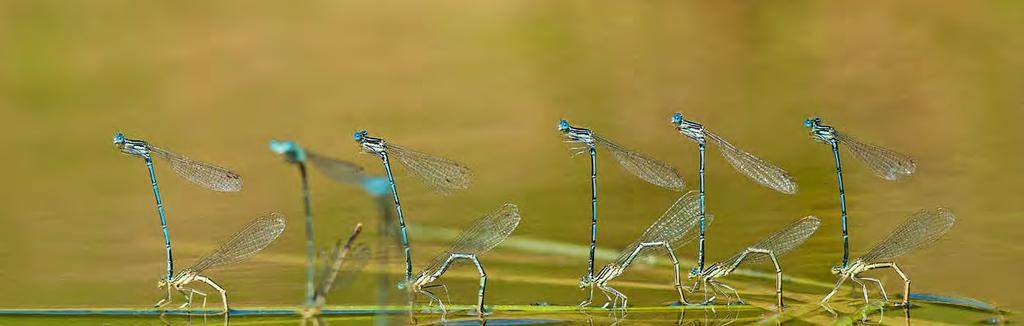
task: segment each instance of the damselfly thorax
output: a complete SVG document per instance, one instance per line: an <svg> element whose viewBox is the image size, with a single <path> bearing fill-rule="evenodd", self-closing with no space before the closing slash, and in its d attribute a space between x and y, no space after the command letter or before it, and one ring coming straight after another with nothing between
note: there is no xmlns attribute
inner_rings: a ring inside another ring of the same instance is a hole
<svg viewBox="0 0 1024 326"><path fill-rule="evenodd" d="M690 121L683 119L679 119L677 125L677 130L682 134L700 144L706 143L705 136L705 131L704 126L696 122Z"/></svg>
<svg viewBox="0 0 1024 326"><path fill-rule="evenodd" d="M720 261L705 267L703 271L699 271L696 269L691 269L689 276L690 279L697 278L701 280L710 280L726 276L732 272L736 267L731 268L724 266Z"/></svg>
<svg viewBox="0 0 1024 326"><path fill-rule="evenodd" d="M605 284L611 280L623 274L626 268L622 265L616 264L612 263L614 264L609 264L602 268L598 274L594 277L595 283L600 284Z"/></svg>
<svg viewBox="0 0 1024 326"><path fill-rule="evenodd" d="M810 129L810 135L815 139L821 142L826 143L831 143L836 137L836 133L835 129L831 126L823 125L820 118L813 119L809 119L805 120L805 126Z"/></svg>
<svg viewBox="0 0 1024 326"><path fill-rule="evenodd" d="M584 143L591 147L595 146L593 132L588 129L575 127L571 126L564 120L562 120L559 126L559 130L563 132L570 142Z"/></svg>
<svg viewBox="0 0 1024 326"><path fill-rule="evenodd" d="M365 152L378 155L382 155L386 154L386 145L384 139L368 136L366 131L361 131L356 133L355 138L360 144L361 147Z"/></svg>
<svg viewBox="0 0 1024 326"><path fill-rule="evenodd" d="M122 153L143 158L150 158L149 148L146 142L141 140L126 139L122 133L117 133L114 137L114 143Z"/></svg>

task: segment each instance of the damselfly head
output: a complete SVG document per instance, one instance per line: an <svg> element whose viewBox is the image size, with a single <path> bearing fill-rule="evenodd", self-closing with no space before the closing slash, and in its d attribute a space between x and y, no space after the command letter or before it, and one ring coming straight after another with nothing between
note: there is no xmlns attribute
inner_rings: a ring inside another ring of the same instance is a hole
<svg viewBox="0 0 1024 326"><path fill-rule="evenodd" d="M400 290L405 289L409 282L409 281L404 279L399 281L398 281L396 285L396 288Z"/></svg>
<svg viewBox="0 0 1024 326"><path fill-rule="evenodd" d="M680 112L676 112L672 117L671 120L674 125L678 126L682 124L684 120L682 115Z"/></svg>
<svg viewBox="0 0 1024 326"><path fill-rule="evenodd" d="M161 278L157 283L157 288L162 288L166 287L168 283L166 279Z"/></svg>
<svg viewBox="0 0 1024 326"><path fill-rule="evenodd" d="M113 137L113 144L118 146L119 147L123 146L125 139L124 135L120 132L116 132L114 136Z"/></svg>
<svg viewBox="0 0 1024 326"><path fill-rule="evenodd" d="M813 129L813 128L818 126L821 122L821 118L820 117L816 117L812 119L805 119L804 122L804 127L809 128Z"/></svg>
<svg viewBox="0 0 1024 326"><path fill-rule="evenodd" d="M561 119L559 122L558 129L559 131L564 133L568 132L570 127L569 123L565 119Z"/></svg>
<svg viewBox="0 0 1024 326"><path fill-rule="evenodd" d="M837 275L841 273L842 271L842 267L838 265L831 267L831 269L830 270L833 275Z"/></svg>
<svg viewBox="0 0 1024 326"><path fill-rule="evenodd" d="M700 275L700 270L698 267L695 267L691 268L688 274L688 279L692 279Z"/></svg>
<svg viewBox="0 0 1024 326"><path fill-rule="evenodd" d="M583 289L592 285L593 284L593 280L591 275L589 274L585 274L581 276L579 283L579 289Z"/></svg>
<svg viewBox="0 0 1024 326"><path fill-rule="evenodd" d="M299 145L293 141L285 141L271 140L269 143L269 149L274 153L285 156L286 159L291 162L305 162L305 153Z"/></svg>
<svg viewBox="0 0 1024 326"><path fill-rule="evenodd" d="M353 134L353 138L356 142L360 142L360 143L367 137L368 133L366 130L360 130L362 131L357 131Z"/></svg>

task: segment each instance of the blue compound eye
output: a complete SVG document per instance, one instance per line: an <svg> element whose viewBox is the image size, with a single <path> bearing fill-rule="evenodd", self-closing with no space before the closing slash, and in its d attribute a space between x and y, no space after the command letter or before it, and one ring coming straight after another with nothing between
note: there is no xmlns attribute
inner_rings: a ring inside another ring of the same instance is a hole
<svg viewBox="0 0 1024 326"><path fill-rule="evenodd" d="M361 131L358 131L354 133L353 138L355 141L360 142L366 137L367 133L366 129Z"/></svg>
<svg viewBox="0 0 1024 326"><path fill-rule="evenodd" d="M116 144L124 143L125 139L125 138L122 132L118 132L114 135L113 139L113 143Z"/></svg>
<svg viewBox="0 0 1024 326"><path fill-rule="evenodd" d="M562 119L559 121L559 125L558 127L560 131L565 131L569 129L569 124L566 120Z"/></svg>
<svg viewBox="0 0 1024 326"><path fill-rule="evenodd" d="M692 269L691 267L690 273L691 275L695 275L699 274L698 268L697 267L693 267Z"/></svg>
<svg viewBox="0 0 1024 326"><path fill-rule="evenodd" d="M682 124L683 120L683 117L681 113L680 112L676 112L678 113L673 114L672 119L672 123L678 125Z"/></svg>
<svg viewBox="0 0 1024 326"><path fill-rule="evenodd" d="M805 119L804 122L804 126L808 128L811 128L813 125L813 120L809 119Z"/></svg>

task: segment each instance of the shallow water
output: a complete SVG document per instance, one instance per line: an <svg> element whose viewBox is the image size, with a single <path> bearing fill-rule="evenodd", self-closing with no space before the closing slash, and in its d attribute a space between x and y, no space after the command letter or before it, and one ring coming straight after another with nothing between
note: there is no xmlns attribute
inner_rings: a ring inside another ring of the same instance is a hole
<svg viewBox="0 0 1024 326"><path fill-rule="evenodd" d="M909 154L919 163L916 175L899 182L884 182L846 154L844 167L853 254L861 253L909 214L921 208L948 206L959 220L943 240L898 260L913 279L913 291L979 299L1006 310L1024 307L1020 271L1023 202L1014 198L1024 191L1022 132L1015 124L1024 117L1024 35L1024 5L1008 1L935 4L924 0L863 6L856 2L659 2L595 4L581 1L383 2L248 3L243 4L7 1L0 4L0 106L4 113L0 198L0 279L0 308L63 307L145 307L160 298L154 283L163 272L163 248L144 163L117 153L109 138L117 130L199 159L231 167L246 178L243 193L216 194L190 184L157 162L178 267L184 267L254 216L276 210L289 216L290 227L276 243L247 263L209 273L229 290L235 307L296 305L302 301L304 252L298 173L266 149L269 139L293 139L321 153L356 162L374 173L383 173L378 159L360 153L349 135L360 128L404 146L458 160L474 169L472 190L442 198L401 170L396 175L410 224L455 230L506 201L519 204L524 220L512 239L547 242L539 248L504 245L483 258L489 274L488 303L573 305L582 298L575 281L585 270L582 248L589 242L589 164L585 156L573 158L554 127L560 117L592 129L620 143L666 161L684 172L691 190L697 185L695 144L673 131L668 119L677 109L735 144L789 171L799 181L800 193L788 197L757 186L738 174L711 148L707 168L708 210L718 218L708 231L709 260L722 259L790 221L811 214L824 220L816 236L781 261L786 275L814 283L786 283L793 311L809 310L834 280L827 270L841 258L837 196L830 150L809 138L801 120L814 115L859 138ZM679 194L653 187L625 173L606 152L599 156L599 246L612 252L631 243ZM311 181L319 246L327 246L360 221L368 224L365 240L376 245L376 206L361 190L334 184L314 172ZM640 264L614 283L638 306L657 306L673 300L669 268ZM378 304L374 291L383 274L392 286L402 268L394 262L373 265L349 287L330 296L331 304ZM742 295L754 306L770 309L771 279L734 277ZM476 281L472 268L458 265L448 277L454 302L473 301ZM412 232L414 263L421 265L451 240L441 234ZM981 321L983 312L958 320L960 311L922 304L911 316L923 322ZM899 292L898 276L878 271L892 296ZM692 244L679 251L689 267L695 251ZM575 313L536 317L580 321ZM59 322L93 324L98 320L75 318ZM675 316L653 316L649 319L672 323ZM157 320L125 318L124 323L149 323ZM824 315L794 323L832 320ZM851 305L841 314L854 314L861 306ZM3 324L30 321L4 317ZM753 271L769 272L768 266L750 266Z"/></svg>

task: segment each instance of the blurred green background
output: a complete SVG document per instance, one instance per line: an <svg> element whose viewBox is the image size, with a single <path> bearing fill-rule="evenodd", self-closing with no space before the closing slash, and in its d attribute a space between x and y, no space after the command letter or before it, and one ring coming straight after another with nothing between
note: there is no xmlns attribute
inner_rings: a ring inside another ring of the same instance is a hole
<svg viewBox="0 0 1024 326"><path fill-rule="evenodd" d="M0 306L146 306L160 297L155 285L163 270L162 239L143 162L118 154L109 141L116 130L201 160L228 166L246 177L243 193L219 194L188 184L163 164L157 165L178 265L184 267L254 216L275 210L288 214L290 226L280 240L250 262L209 273L230 291L235 305L294 305L302 301L304 251L298 173L266 149L269 139L293 139L318 152L359 163L375 174L383 171L376 157L361 154L349 135L361 128L401 145L463 162L475 171L472 190L442 198L401 170L397 176L410 223L456 229L505 202L519 203L524 220L514 236L584 245L589 241L589 164L585 155L574 159L555 128L560 117L667 162L684 172L690 189L697 189L696 145L673 130L668 118L677 110L737 145L789 171L799 181L800 193L788 197L755 185L737 173L712 148L708 157L708 206L718 219L709 231L709 260L721 259L794 219L813 214L824 219L819 233L782 261L787 274L832 283L828 268L842 257L832 151L809 138L801 120L814 115L864 140L912 155L919 165L915 176L899 182L883 181L845 155L853 254L862 253L912 211L944 205L958 214L958 223L940 242L898 260L914 280L914 291L975 297L1002 306L1024 308L1020 270L1024 182L1020 123L1024 114L1024 4L1016 1L903 1L899 2L813 1L443 1L382 1L265 1L0 1L0 109L3 113L0 222ZM575 304L582 294L572 287L586 265L581 259L500 248L483 259L490 266L489 302ZM615 250L628 244L680 194L659 189L625 173L606 152L599 157L599 246ZM361 220L375 233L376 206L359 190L311 175L319 245L325 246ZM399 264L371 266L363 279L331 302L373 304L365 295L377 273L401 274ZM474 296L471 268L457 267L454 272L453 298L467 302ZM639 266L623 279L667 285L669 270ZM425 264L446 242L412 238L415 264ZM672 299L671 292L627 289L634 304L655 304ZM769 281L758 281L740 290L770 303ZM816 289L794 294L802 302L815 302L826 291ZM891 294L899 292L896 274L882 272ZM682 255L692 260L692 245Z"/></svg>

